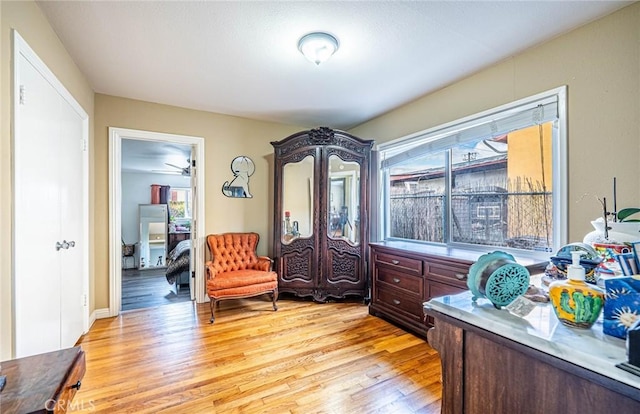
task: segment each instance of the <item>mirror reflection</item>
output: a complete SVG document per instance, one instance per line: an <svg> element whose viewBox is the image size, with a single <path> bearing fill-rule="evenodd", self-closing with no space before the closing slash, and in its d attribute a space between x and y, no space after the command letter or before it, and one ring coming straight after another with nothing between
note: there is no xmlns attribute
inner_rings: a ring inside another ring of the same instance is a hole
<svg viewBox="0 0 640 414"><path fill-rule="evenodd" d="M358 217L359 207L359 179L360 165L356 162L342 160L338 155L331 155L329 158L329 171L330 181L328 203L329 203L328 210L328 236L335 239L341 239L346 241L353 245L357 245L360 243L359 236L360 218Z"/></svg>
<svg viewBox="0 0 640 414"><path fill-rule="evenodd" d="M300 161L284 164L283 169L283 205L284 217L282 217L282 243L289 243L299 237L309 237L313 234L312 227L313 205L313 176L314 158L310 154Z"/></svg>
<svg viewBox="0 0 640 414"><path fill-rule="evenodd" d="M139 209L140 235L140 248L139 269L145 268L162 267L166 266L166 246L168 222L168 209L166 204L140 204Z"/></svg>

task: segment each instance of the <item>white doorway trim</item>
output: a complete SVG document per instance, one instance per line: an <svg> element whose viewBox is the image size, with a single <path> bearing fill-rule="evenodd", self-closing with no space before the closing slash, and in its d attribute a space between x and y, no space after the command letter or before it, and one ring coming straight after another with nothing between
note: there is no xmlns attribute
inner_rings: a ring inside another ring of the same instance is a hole
<svg viewBox="0 0 640 414"><path fill-rule="evenodd" d="M195 155L197 173L195 185L197 189L194 202L196 209L196 216L191 224L196 233L195 246L195 294L196 302L201 303L206 301L204 285L205 237L204 195L203 194L205 173L204 168L204 138L190 136L169 134L138 130L109 127L109 219L109 261L110 265L109 278L109 316L116 316L120 313L122 294L122 271L121 257L122 253L121 204L121 177L122 139L130 139L185 144L193 146Z"/></svg>

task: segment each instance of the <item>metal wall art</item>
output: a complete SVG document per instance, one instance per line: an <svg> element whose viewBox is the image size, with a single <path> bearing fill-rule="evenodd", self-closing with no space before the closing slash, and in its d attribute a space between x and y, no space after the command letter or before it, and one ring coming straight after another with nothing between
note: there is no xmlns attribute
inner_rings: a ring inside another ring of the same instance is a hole
<svg viewBox="0 0 640 414"><path fill-rule="evenodd" d="M255 166L252 160L246 156L238 156L231 161L231 170L234 176L234 178L230 181L225 182L222 187L222 191L225 196L235 198L252 198L249 188L249 177L252 176L255 171Z"/></svg>

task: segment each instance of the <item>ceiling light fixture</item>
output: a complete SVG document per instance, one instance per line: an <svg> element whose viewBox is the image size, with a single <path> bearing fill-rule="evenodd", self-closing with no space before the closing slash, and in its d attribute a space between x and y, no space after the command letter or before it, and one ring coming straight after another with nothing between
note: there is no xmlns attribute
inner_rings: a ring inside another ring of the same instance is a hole
<svg viewBox="0 0 640 414"><path fill-rule="evenodd" d="M333 36L324 32L314 32L307 34L301 38L298 44L298 48L305 58L317 65L329 59L338 49L338 40Z"/></svg>

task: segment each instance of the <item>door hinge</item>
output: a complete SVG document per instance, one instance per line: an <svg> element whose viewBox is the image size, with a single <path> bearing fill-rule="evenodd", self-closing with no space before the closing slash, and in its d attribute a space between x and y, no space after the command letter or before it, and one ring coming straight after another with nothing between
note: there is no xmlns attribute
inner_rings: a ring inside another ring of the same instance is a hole
<svg viewBox="0 0 640 414"><path fill-rule="evenodd" d="M196 161L197 160L193 159L191 161L191 166L195 168L196 166Z"/></svg>
<svg viewBox="0 0 640 414"><path fill-rule="evenodd" d="M24 85L20 85L19 90L19 104L24 105L25 103L25 87Z"/></svg>
<svg viewBox="0 0 640 414"><path fill-rule="evenodd" d="M81 147L82 151L87 151L87 140L83 139L81 139Z"/></svg>
<svg viewBox="0 0 640 414"><path fill-rule="evenodd" d="M87 298L88 299L86 294L83 294L82 297L83 306L85 307L88 306L88 302Z"/></svg>

